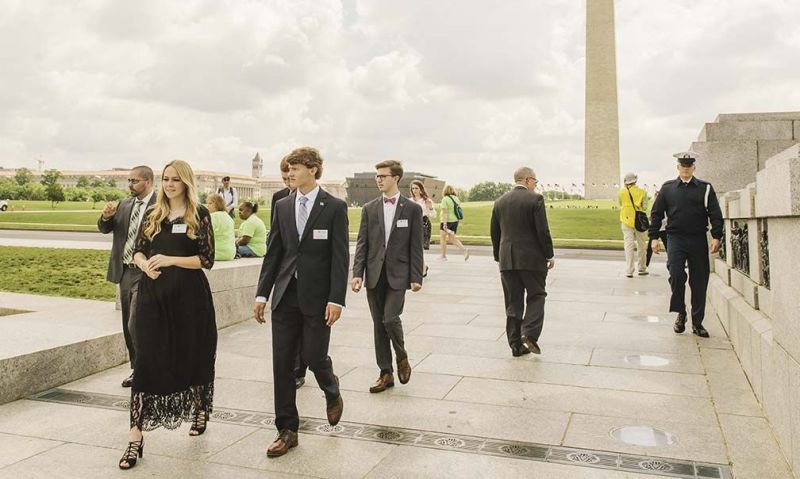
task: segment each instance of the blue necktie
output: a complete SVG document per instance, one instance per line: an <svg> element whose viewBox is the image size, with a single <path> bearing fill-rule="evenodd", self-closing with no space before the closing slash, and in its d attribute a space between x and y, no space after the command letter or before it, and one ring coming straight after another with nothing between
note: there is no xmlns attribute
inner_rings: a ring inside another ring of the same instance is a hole
<svg viewBox="0 0 800 479"><path fill-rule="evenodd" d="M299 199L300 206L296 222L297 222L298 236L301 240L308 218L308 211L306 205L308 198L302 195Z"/></svg>

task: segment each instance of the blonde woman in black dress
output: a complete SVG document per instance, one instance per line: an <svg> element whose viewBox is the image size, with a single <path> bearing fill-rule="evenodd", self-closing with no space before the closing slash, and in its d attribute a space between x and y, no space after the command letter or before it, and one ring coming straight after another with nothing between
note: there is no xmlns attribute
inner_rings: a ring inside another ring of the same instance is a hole
<svg viewBox="0 0 800 479"><path fill-rule="evenodd" d="M134 263L144 274L139 285L133 329L137 353L130 405L129 444L118 465L122 469L131 469L143 455L143 432L162 427L175 430L184 421L192 421L189 435L196 436L204 433L212 408L214 384L214 370L217 335L213 302L208 282L202 268L210 269L214 262L214 237L208 210L198 203L193 172L188 163L176 159L165 166L156 203L149 209L141 227L135 248Z"/></svg>

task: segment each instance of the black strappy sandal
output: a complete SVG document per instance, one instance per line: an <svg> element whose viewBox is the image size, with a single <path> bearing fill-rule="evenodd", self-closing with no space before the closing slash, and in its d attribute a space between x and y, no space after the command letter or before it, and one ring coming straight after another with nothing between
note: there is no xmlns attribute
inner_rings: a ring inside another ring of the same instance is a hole
<svg viewBox="0 0 800 479"><path fill-rule="evenodd" d="M208 411L199 411L195 413L194 420L189 432L189 436L198 436L203 434L206 430L209 418L209 414Z"/></svg>
<svg viewBox="0 0 800 479"><path fill-rule="evenodd" d="M138 441L131 441L119 462L119 468L125 470L133 468L137 463L137 459L143 457L143 438Z"/></svg>

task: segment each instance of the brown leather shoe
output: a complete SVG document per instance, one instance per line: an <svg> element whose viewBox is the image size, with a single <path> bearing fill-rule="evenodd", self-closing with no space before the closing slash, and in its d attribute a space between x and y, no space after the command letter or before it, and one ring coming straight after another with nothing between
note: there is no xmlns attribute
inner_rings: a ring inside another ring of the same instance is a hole
<svg viewBox="0 0 800 479"><path fill-rule="evenodd" d="M278 457L287 453L289 449L298 446L298 433L287 429L283 429L278 434L276 438L267 450L267 457Z"/></svg>
<svg viewBox="0 0 800 479"><path fill-rule="evenodd" d="M388 388L394 387L394 379L392 374L381 374L374 384L369 388L369 393L379 393L384 391Z"/></svg>
<svg viewBox="0 0 800 479"><path fill-rule="evenodd" d="M405 384L409 382L411 374L411 367L407 358L405 358L397 361L397 368L398 378L401 384Z"/></svg>
<svg viewBox="0 0 800 479"><path fill-rule="evenodd" d="M328 421L331 426L335 426L340 421L343 411L343 402L342 398L340 394L336 399L327 401L327 415Z"/></svg>

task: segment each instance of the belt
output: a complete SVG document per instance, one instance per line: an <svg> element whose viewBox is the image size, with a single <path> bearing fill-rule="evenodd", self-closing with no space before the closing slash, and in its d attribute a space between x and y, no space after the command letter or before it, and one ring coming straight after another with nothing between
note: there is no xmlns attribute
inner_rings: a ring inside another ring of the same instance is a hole
<svg viewBox="0 0 800 479"><path fill-rule="evenodd" d="M130 263L130 264L125 263L124 262L123 267L133 269L138 269L138 268L134 263Z"/></svg>

